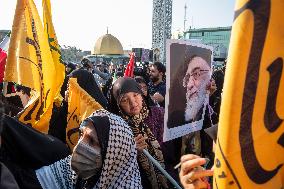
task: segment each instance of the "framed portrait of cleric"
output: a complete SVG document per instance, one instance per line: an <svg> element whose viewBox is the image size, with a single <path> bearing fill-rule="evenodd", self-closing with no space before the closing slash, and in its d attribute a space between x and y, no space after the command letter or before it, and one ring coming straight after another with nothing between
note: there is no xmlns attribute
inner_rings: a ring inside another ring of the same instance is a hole
<svg viewBox="0 0 284 189"><path fill-rule="evenodd" d="M189 41L179 40L167 40L166 53L166 67L167 71L166 86L165 113L164 124L164 133L163 140L166 141L183 136L192 132L202 129L205 112L209 99L209 94L207 87L211 77L211 64L213 60L213 48L209 46Z"/></svg>

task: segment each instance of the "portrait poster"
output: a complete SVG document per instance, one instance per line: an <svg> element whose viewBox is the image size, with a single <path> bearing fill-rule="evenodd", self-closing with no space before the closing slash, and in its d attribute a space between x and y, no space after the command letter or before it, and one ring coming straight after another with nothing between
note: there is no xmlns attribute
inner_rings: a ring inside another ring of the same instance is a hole
<svg viewBox="0 0 284 189"><path fill-rule="evenodd" d="M174 139L202 129L205 112L209 99L209 93L206 87L210 81L211 75L211 64L213 60L213 48L210 46L183 40L167 40L166 53L166 67L167 71L166 84L165 112L164 123L164 131L163 140L166 141Z"/></svg>

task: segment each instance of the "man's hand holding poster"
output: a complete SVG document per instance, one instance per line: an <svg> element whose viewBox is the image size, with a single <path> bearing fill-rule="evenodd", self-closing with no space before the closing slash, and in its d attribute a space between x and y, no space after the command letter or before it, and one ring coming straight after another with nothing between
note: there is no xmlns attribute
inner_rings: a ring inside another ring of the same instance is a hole
<svg viewBox="0 0 284 189"><path fill-rule="evenodd" d="M167 43L167 89L165 105L165 115L164 142L190 133L202 129L204 116L209 97L208 84L210 83L211 73L212 51L212 47L200 44L192 43L188 41L176 40L168 40Z"/></svg>

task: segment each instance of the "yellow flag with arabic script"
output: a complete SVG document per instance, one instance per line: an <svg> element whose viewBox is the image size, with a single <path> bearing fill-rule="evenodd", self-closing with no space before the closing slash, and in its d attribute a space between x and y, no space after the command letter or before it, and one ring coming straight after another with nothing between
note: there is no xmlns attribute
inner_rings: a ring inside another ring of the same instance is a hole
<svg viewBox="0 0 284 189"><path fill-rule="evenodd" d="M73 150L74 146L77 144L79 136L78 135L79 127L82 121L88 117L95 111L103 108L102 107L102 106L84 90L80 87L78 83L76 78L71 78L69 79L68 88L68 112L67 121L66 136L66 140L68 145L71 150Z"/></svg>
<svg viewBox="0 0 284 189"><path fill-rule="evenodd" d="M220 120L218 130L218 137L216 147L216 152L214 172L214 182L213 187L216 189L276 189L284 188L284 116L284 75L283 71L284 47L284 0L237 0L231 39L221 107Z"/></svg>
<svg viewBox="0 0 284 189"><path fill-rule="evenodd" d="M53 24L52 19L51 11L51 7L50 0L44 0L42 1L43 13L44 33L48 36L46 36L48 39L50 50L53 58L53 62L56 70L55 88L59 91L57 91L57 95L61 95L59 93L65 77L65 67L63 64L63 62L60 49Z"/></svg>
<svg viewBox="0 0 284 189"><path fill-rule="evenodd" d="M47 35L44 31L42 23L38 14L38 12L33 0L18 0L15 13L10 43L5 71L5 81L12 81L31 88L35 90L37 94L28 104L23 111L19 113L19 120L24 123L29 125L42 132L47 133L52 112L53 102L58 92L57 69L54 63L48 40Z"/></svg>

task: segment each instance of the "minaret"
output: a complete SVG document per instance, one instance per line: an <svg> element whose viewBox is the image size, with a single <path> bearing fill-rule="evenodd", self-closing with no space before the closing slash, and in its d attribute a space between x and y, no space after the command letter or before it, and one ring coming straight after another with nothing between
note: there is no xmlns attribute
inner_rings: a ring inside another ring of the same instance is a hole
<svg viewBox="0 0 284 189"><path fill-rule="evenodd" d="M171 37L172 14L172 13L172 0L153 0L153 7L152 28L152 44L153 54L154 52L156 54L152 56L157 58L153 61L159 61L163 63L167 62L166 61L166 39L170 39Z"/></svg>

